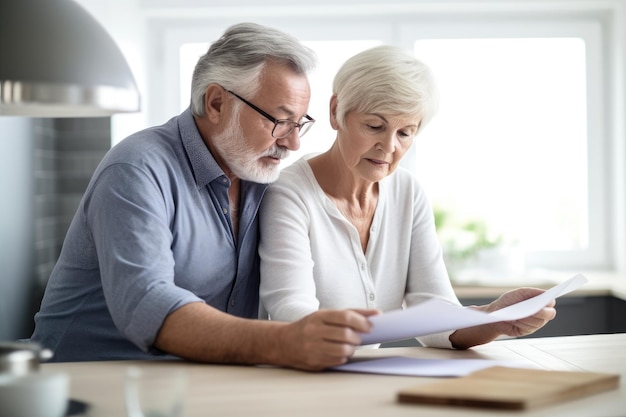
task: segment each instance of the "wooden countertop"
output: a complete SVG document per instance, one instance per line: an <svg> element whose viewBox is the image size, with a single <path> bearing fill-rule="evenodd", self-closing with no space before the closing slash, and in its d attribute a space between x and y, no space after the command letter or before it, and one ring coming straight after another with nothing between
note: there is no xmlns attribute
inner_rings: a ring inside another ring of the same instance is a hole
<svg viewBox="0 0 626 417"><path fill-rule="evenodd" d="M185 417L230 416L279 417L283 416L316 417L363 417L428 416L465 417L505 414L488 410L458 407L399 404L395 399L399 390L440 379L433 378L329 372L314 373L264 366L236 366L153 361L149 362L95 362L42 364L43 372L65 372L71 375L71 397L91 403L91 417L125 416L123 383L125 371L129 365L152 366L168 366L186 369L189 375L189 386L187 391ZM459 351L418 347L404 348L364 349L357 351L356 358L396 356L449 359L474 358L505 360L528 359L544 369L617 373L621 375L622 383L618 389L541 408L513 413L517 416L568 417L623 416L626 404L626 387L623 382L626 375L626 334L608 335L577 336L496 341L467 351Z"/></svg>

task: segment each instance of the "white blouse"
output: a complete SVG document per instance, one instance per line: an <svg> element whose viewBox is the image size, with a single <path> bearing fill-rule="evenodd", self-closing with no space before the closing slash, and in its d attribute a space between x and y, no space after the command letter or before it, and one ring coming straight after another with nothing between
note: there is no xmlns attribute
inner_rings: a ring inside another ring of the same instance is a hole
<svg viewBox="0 0 626 417"><path fill-rule="evenodd" d="M357 230L341 213L320 187L305 157L283 169L279 179L267 189L260 211L261 302L272 320L295 321L319 309L372 308L388 311L412 305L433 297L439 297L455 304L460 304L453 290L443 261L441 247L436 234L432 210L424 191L410 172L401 168L379 182L379 198L371 226L369 242L364 254ZM451 348L449 338L450 332L418 338L422 345Z"/></svg>

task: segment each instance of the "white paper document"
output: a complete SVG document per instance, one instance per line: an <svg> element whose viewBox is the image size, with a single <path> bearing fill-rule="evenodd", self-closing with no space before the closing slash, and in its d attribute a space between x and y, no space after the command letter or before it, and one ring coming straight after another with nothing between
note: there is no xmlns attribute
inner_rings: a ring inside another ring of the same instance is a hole
<svg viewBox="0 0 626 417"><path fill-rule="evenodd" d="M387 358L359 360L354 361L330 369L332 370L361 373L367 373L393 375L408 376L443 377L457 377L464 376L476 371L490 367L499 366L529 368L537 369L540 367L529 361L474 359L427 359L407 357L385 357Z"/></svg>
<svg viewBox="0 0 626 417"><path fill-rule="evenodd" d="M578 274L537 296L490 313L486 313L465 307L450 304L439 299L433 299L405 309L393 311L369 318L373 325L371 332L362 335L362 345L373 344L400 340L501 321L507 321L520 319L535 314L551 301L580 287L589 281L583 275Z"/></svg>

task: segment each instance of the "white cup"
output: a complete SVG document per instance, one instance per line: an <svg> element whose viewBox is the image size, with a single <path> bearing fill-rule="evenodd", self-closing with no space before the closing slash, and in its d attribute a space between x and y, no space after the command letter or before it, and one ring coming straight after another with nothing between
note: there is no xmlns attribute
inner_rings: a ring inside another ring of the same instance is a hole
<svg viewBox="0 0 626 417"><path fill-rule="evenodd" d="M134 366L127 369L125 386L126 408L129 417L177 417L182 416L185 401L187 378L187 373L183 369L152 364L139 367Z"/></svg>
<svg viewBox="0 0 626 417"><path fill-rule="evenodd" d="M63 417L67 410L69 387L69 375L61 373L32 372L27 374L18 376L9 374L0 374L0 417Z"/></svg>

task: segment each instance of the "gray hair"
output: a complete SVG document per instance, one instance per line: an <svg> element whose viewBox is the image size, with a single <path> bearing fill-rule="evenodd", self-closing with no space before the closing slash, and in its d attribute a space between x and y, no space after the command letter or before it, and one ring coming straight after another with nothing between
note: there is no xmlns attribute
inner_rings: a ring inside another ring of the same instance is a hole
<svg viewBox="0 0 626 417"><path fill-rule="evenodd" d="M352 111L367 113L375 112L392 115L421 115L421 121L418 132L434 117L438 107L438 94L433 74L426 65L399 47L385 45L368 49L348 59L339 70L334 79L333 86L333 94L337 96L337 103L336 116L338 124L343 128L346 114Z"/></svg>
<svg viewBox="0 0 626 417"><path fill-rule="evenodd" d="M219 39L212 44L206 54L201 57L195 67L192 78L191 95L191 111L196 116L203 116L205 112L204 107L204 100L207 87L214 82L229 90L235 90L238 94L248 97L254 96L260 87L258 81L266 63L270 60L288 65L298 74L306 74L316 67L317 59L315 52L304 45L294 37L275 29L252 23L241 23L230 27Z"/></svg>

